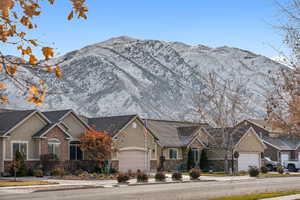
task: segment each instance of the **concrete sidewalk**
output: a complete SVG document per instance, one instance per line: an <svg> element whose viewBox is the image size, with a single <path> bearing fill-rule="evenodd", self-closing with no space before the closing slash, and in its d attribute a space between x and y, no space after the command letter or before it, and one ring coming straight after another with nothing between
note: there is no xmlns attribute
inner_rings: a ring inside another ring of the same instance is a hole
<svg viewBox="0 0 300 200"><path fill-rule="evenodd" d="M84 189L85 188L96 188L121 187L128 185L119 185L117 180L72 180L54 179L47 177L40 178L32 177L22 177L17 180L28 181L45 181L56 182L59 184L49 185L42 185L26 186L4 187L0 187L0 193L29 193L37 191L46 190L57 190L68 189L68 190L80 188ZM226 181L238 181L256 179L248 176L239 176L231 177L227 176L225 177L205 176L201 176L199 181L217 181L221 182ZM176 183L176 182L172 181L170 174L166 174L167 178L166 183L159 183L159 184ZM142 183L137 183L137 179L129 179L129 185L139 185ZM148 183L151 184L158 184L155 180L154 178L149 178ZM183 175L182 182L186 182L190 180L189 176ZM14 178L4 178L7 180L11 180Z"/></svg>

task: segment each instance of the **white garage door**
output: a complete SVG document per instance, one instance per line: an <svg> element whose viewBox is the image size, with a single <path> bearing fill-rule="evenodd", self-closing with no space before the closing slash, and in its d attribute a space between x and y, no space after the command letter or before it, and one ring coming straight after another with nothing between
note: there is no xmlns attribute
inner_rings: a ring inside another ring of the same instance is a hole
<svg viewBox="0 0 300 200"><path fill-rule="evenodd" d="M284 164L284 162L289 160L289 154L287 153L281 153L281 164L284 165L283 162Z"/></svg>
<svg viewBox="0 0 300 200"><path fill-rule="evenodd" d="M238 160L238 169L239 171L244 170L242 171L247 171L249 170L249 166L253 166L260 167L259 157L259 153L240 153Z"/></svg>
<svg viewBox="0 0 300 200"><path fill-rule="evenodd" d="M138 169L142 171L146 171L146 170L148 163L147 164L145 160L146 154L145 156L145 151L133 150L124 150L126 151L121 151L118 153L119 167L119 171L124 172L128 172L128 170L131 170L132 172L136 172Z"/></svg>

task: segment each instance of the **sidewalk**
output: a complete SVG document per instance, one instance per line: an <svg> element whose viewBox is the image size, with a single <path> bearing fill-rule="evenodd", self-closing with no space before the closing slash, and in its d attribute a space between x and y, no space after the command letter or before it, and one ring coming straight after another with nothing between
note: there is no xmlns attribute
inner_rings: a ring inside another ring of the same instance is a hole
<svg viewBox="0 0 300 200"><path fill-rule="evenodd" d="M54 179L46 177L42 178L28 177L18 178L18 180L22 180L27 181L32 180L47 181L56 182L59 184L51 185L40 185L28 186L6 187L0 187L0 193L29 193L37 191L46 190L56 190L69 189L92 188L96 188L119 187L128 186L126 185L119 185L117 180L72 180ZM242 176L228 177L230 176L223 177L205 176L201 176L199 181L239 181L243 180L256 179L248 176ZM171 180L171 174L166 174L167 178L166 183L157 183L154 178L149 178L148 183L151 184L158 184L177 183ZM130 179L128 185L136 185L136 184L140 185L136 179ZM189 176L183 175L182 182L186 182L190 180ZM8 179L14 179L12 178L5 178Z"/></svg>

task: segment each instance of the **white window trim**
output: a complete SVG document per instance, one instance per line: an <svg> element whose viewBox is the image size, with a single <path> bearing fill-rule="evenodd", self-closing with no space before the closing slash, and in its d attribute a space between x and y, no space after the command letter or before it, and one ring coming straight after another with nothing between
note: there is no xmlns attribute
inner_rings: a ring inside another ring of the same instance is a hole
<svg viewBox="0 0 300 200"><path fill-rule="evenodd" d="M29 142L27 141L11 141L11 160L13 160L13 144L26 144L26 156L25 161L26 161L30 160L28 159L29 155L28 154L29 150L28 152L29 148Z"/></svg>
<svg viewBox="0 0 300 200"><path fill-rule="evenodd" d="M48 147L47 145L49 151L49 144L56 146L54 145L59 145L62 143L56 138L51 138L47 140L49 141L47 143ZM50 152L55 155L56 155L56 148L53 148L54 152ZM48 150L48 155L50 153Z"/></svg>
<svg viewBox="0 0 300 200"><path fill-rule="evenodd" d="M177 148L168 148L168 159L171 160L179 160L180 158L179 153L179 149ZM177 153L176 156L177 154L176 158L170 158L170 150L176 150Z"/></svg>

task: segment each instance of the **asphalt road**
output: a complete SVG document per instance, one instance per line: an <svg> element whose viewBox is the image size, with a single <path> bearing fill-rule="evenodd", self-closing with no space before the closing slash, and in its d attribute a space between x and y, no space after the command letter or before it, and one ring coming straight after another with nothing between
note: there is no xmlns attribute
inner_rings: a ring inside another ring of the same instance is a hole
<svg viewBox="0 0 300 200"><path fill-rule="evenodd" d="M47 200L151 200L194 200L208 199L213 197L228 196L241 194L245 194L265 192L287 191L290 190L300 189L300 177L292 177L284 178L271 178L251 180L218 182L205 182L183 183L171 184L155 185L133 186L127 186L116 188L83 189L63 191L38 192L23 194L0 194L0 200L40 200L38 199Z"/></svg>

